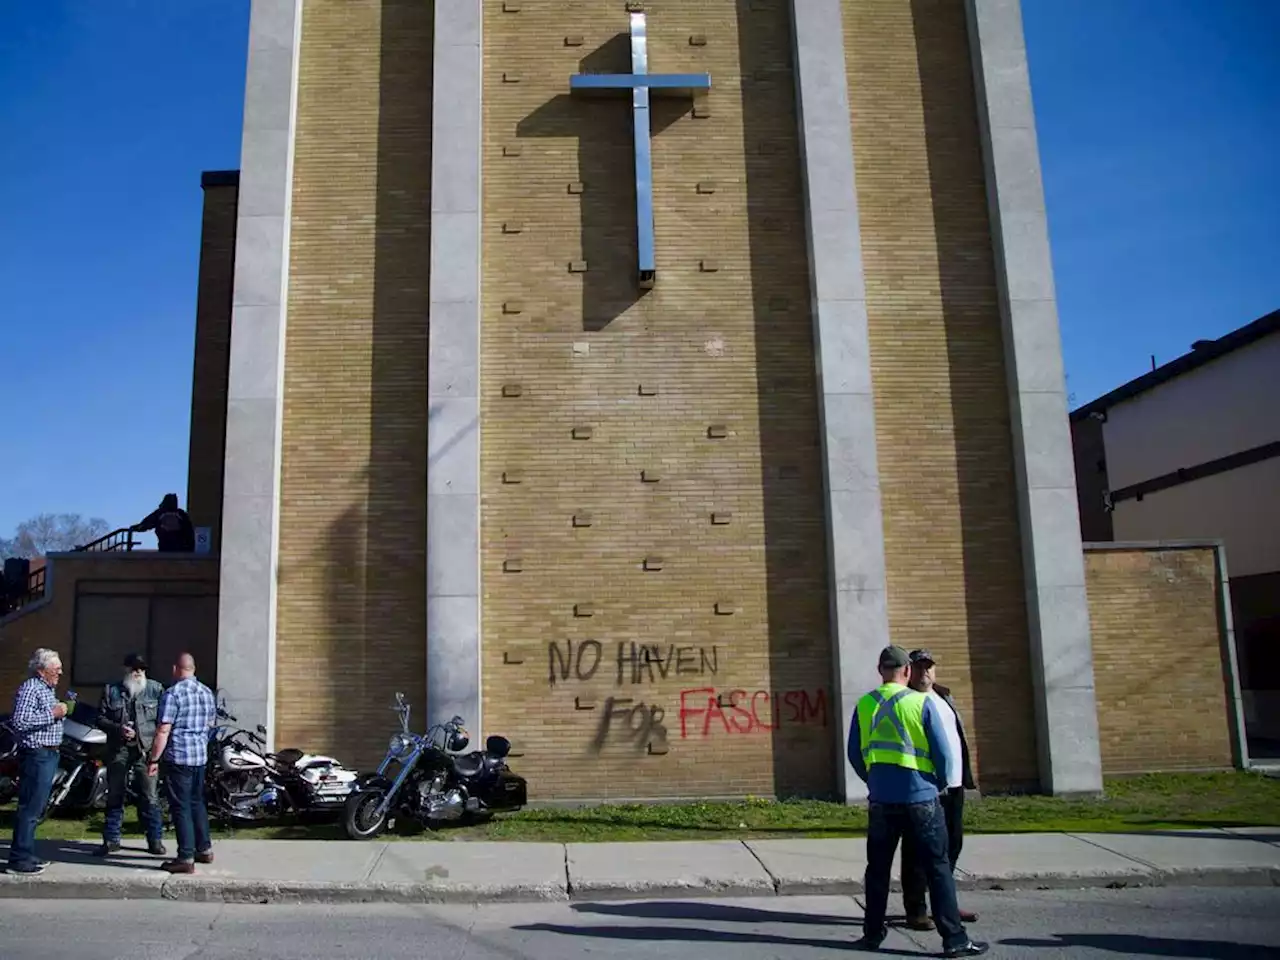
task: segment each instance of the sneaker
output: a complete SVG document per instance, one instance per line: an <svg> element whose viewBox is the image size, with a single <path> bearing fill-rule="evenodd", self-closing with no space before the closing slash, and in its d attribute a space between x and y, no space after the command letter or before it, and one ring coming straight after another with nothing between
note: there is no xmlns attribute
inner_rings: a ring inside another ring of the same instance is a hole
<svg viewBox="0 0 1280 960"><path fill-rule="evenodd" d="M168 853L162 840L148 841L148 851L151 855L158 856L164 856Z"/></svg>
<svg viewBox="0 0 1280 960"><path fill-rule="evenodd" d="M101 845L94 849L93 856L100 857L105 857L121 849L121 843L118 841L104 841Z"/></svg>
<svg viewBox="0 0 1280 960"><path fill-rule="evenodd" d="M884 938L883 936L876 937L864 935L851 945L855 949L872 952L877 951L881 948Z"/></svg>
<svg viewBox="0 0 1280 960"><path fill-rule="evenodd" d="M960 910L959 913L960 918L963 923L974 923L978 921L978 916L975 912L964 910Z"/></svg>
<svg viewBox="0 0 1280 960"><path fill-rule="evenodd" d="M194 858L196 863L205 864L212 864L214 861L214 855L212 849L202 852L197 852Z"/></svg>
<svg viewBox="0 0 1280 960"><path fill-rule="evenodd" d="M7 873L12 875L29 876L33 876L43 873L46 868L46 863L37 861L32 863L22 864L10 864L7 869Z"/></svg>
<svg viewBox="0 0 1280 960"><path fill-rule="evenodd" d="M957 947L946 949L941 956L948 958L953 958L977 956L986 954L989 949L989 944L984 942L969 941Z"/></svg>
<svg viewBox="0 0 1280 960"><path fill-rule="evenodd" d="M169 860L161 864L161 869L171 874L191 874L195 873L193 861L175 860Z"/></svg>
<svg viewBox="0 0 1280 960"><path fill-rule="evenodd" d="M904 924L910 929L917 931L932 931L937 927L931 917L927 916L908 916Z"/></svg>

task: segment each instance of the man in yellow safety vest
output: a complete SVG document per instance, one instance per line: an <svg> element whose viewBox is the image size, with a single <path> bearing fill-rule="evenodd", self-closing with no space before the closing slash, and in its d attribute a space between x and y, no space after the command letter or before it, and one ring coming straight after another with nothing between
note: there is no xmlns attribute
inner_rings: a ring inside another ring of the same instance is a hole
<svg viewBox="0 0 1280 960"><path fill-rule="evenodd" d="M865 884L866 906L862 937L855 946L871 950L879 949L887 934L885 918L889 896L891 868L900 839L910 834L920 867L926 876L937 929L942 937L945 957L966 957L986 954L989 945L970 940L960 918L954 881L950 868L946 822L939 798L939 786L947 785L949 768L960 760L953 756L934 706L926 696L905 686L910 672L909 654L899 646L889 646L880 652L878 667L883 684L858 700L847 744L850 763L869 789L869 814Z"/></svg>

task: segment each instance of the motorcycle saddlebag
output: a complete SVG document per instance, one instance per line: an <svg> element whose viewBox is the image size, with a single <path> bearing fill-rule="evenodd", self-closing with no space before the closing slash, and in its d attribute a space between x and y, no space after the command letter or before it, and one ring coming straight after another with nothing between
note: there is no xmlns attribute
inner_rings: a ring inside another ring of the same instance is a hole
<svg viewBox="0 0 1280 960"><path fill-rule="evenodd" d="M527 804L527 783L525 779L507 770L502 770L490 794L487 805L492 810L517 810Z"/></svg>

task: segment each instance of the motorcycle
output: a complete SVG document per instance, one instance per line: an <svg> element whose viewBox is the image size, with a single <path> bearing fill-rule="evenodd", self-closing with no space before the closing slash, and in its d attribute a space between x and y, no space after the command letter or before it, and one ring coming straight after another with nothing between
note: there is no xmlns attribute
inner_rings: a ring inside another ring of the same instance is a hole
<svg viewBox="0 0 1280 960"><path fill-rule="evenodd" d="M344 829L352 840L373 840L387 828L397 810L428 826L469 817L483 818L494 812L514 812L527 804L527 782L510 770L505 762L511 746L506 737L488 736L484 750L461 754L470 741L461 717L454 716L449 722L432 726L423 736L409 730L410 708L401 693L397 693L395 707L402 729L391 737L386 755L375 773L362 775L344 805ZM393 780L389 772L396 763L400 767Z"/></svg>
<svg viewBox="0 0 1280 960"><path fill-rule="evenodd" d="M218 720L227 721L211 730L205 786L206 803L210 814L217 819L253 822L277 818L286 814L339 814L359 775L332 757L309 754L290 748L272 754L265 750L265 727L258 725L255 732L228 725L239 722L220 705L217 710Z"/></svg>
<svg viewBox="0 0 1280 960"><path fill-rule="evenodd" d="M18 738L8 723L9 715L0 716L0 805L6 804L17 796L20 763L18 753Z"/></svg>
<svg viewBox="0 0 1280 960"><path fill-rule="evenodd" d="M59 763L44 813L45 817L58 813L81 813L105 807L107 788L107 771L106 764L107 734L96 726L97 712L95 708L79 702L75 692L69 692L67 696L73 707L63 722L63 738L59 753Z"/></svg>

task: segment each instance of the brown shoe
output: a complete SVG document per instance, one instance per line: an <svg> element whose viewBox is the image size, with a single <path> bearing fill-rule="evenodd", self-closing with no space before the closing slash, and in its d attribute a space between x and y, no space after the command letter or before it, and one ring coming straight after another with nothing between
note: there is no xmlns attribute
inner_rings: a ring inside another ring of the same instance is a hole
<svg viewBox="0 0 1280 960"><path fill-rule="evenodd" d="M974 923L978 921L978 916L975 912L963 910L959 911L960 918L963 923Z"/></svg>
<svg viewBox="0 0 1280 960"><path fill-rule="evenodd" d="M910 929L918 931L931 931L935 929L935 923L929 916L908 916L906 920L906 926Z"/></svg>
<svg viewBox="0 0 1280 960"><path fill-rule="evenodd" d="M169 860L161 864L161 869L171 874L194 874L194 862L181 860Z"/></svg>
<svg viewBox="0 0 1280 960"><path fill-rule="evenodd" d="M205 864L212 864L214 861L214 855L212 849L202 852L197 852L194 858L196 863Z"/></svg>

